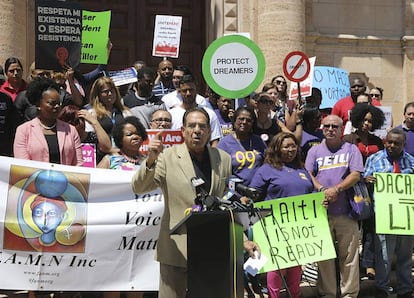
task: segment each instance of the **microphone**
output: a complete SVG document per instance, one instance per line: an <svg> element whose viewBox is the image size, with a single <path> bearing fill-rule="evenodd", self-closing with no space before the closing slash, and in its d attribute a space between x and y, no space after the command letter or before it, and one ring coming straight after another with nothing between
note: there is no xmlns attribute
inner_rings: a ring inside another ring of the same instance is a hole
<svg viewBox="0 0 414 298"><path fill-rule="evenodd" d="M242 179L233 177L228 179L228 185L230 192L236 193L234 192L238 192L241 196L245 196L255 201L259 199L261 194L260 195L260 191L254 188L246 186L242 183L244 182Z"/></svg>

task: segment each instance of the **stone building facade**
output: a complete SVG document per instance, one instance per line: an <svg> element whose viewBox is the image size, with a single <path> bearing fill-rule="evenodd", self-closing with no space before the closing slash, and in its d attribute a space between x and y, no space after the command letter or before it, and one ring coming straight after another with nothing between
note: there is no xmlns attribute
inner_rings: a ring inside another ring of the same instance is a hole
<svg viewBox="0 0 414 298"><path fill-rule="evenodd" d="M377 85L384 88L384 105L392 106L395 126L402 121L402 111L404 104L414 100L414 1L405 0L205 0L199 3L205 6L204 12L206 23L204 27L205 45L226 33L249 32L251 37L263 51L266 61L266 80L277 74L282 73L281 65L286 54L294 50L305 51L309 57L316 56L316 65L331 66L343 68L349 72L363 75L371 86ZM11 55L21 58L26 70L34 59L34 0L0 0L0 63L3 64L5 59ZM107 0L89 0L89 2L99 2L102 9L106 9ZM148 5L153 1L147 0L141 5ZM173 4L177 0L163 0Z"/></svg>

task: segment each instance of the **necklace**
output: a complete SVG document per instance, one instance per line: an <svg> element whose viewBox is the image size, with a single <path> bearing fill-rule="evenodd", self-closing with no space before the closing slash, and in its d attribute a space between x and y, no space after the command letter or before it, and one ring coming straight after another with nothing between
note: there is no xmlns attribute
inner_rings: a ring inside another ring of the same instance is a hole
<svg viewBox="0 0 414 298"><path fill-rule="evenodd" d="M129 162L135 164L140 164L141 159L141 155L136 155L135 158L132 158L127 155L122 151L120 151L121 155Z"/></svg>
<svg viewBox="0 0 414 298"><path fill-rule="evenodd" d="M43 124L40 122L39 123L40 125L43 129L48 130L52 130L56 127L56 123L52 124L54 125L48 126L47 126Z"/></svg>

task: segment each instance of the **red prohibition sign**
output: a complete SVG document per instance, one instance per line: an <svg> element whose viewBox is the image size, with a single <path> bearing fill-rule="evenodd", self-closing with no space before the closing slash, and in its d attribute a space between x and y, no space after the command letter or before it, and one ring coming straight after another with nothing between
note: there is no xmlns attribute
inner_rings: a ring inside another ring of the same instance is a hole
<svg viewBox="0 0 414 298"><path fill-rule="evenodd" d="M285 58L283 62L283 70L286 77L291 81L296 82L300 82L304 80L309 75L310 69L310 63L308 58L306 54L300 51L293 51L288 54Z"/></svg>

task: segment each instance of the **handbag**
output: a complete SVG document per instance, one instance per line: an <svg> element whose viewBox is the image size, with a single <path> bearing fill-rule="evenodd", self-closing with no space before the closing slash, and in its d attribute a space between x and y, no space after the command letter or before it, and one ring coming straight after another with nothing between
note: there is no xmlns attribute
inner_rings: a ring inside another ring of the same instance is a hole
<svg viewBox="0 0 414 298"><path fill-rule="evenodd" d="M374 214L372 201L365 183L362 179L356 183L353 187L348 190L350 190L348 194L349 201L351 208L349 215L352 219L358 220L362 220L370 218Z"/></svg>

